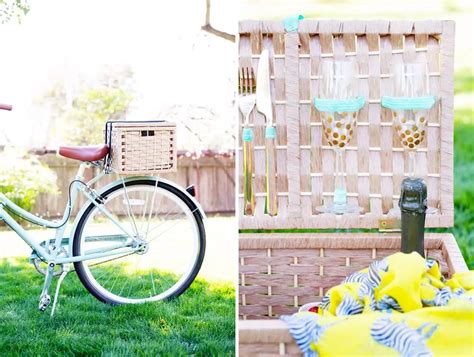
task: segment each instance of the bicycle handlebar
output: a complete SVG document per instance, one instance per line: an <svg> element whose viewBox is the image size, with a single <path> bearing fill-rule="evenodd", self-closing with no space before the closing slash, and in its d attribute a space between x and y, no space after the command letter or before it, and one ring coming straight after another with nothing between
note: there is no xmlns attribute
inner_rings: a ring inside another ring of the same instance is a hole
<svg viewBox="0 0 474 357"><path fill-rule="evenodd" d="M12 105L8 104L4 104L0 103L0 110L4 110L11 111L12 109Z"/></svg>

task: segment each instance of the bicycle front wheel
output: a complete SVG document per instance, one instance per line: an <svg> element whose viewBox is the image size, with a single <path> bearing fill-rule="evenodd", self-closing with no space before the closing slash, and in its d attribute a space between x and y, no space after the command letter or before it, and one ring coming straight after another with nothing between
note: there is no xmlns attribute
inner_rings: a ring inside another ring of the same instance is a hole
<svg viewBox="0 0 474 357"><path fill-rule="evenodd" d="M198 273L203 261L205 249L205 232L201 216L194 202L185 194L173 186L155 179L145 179L119 183L102 194L103 202L102 206L113 218L108 217L95 205L91 203L80 218L74 235L73 248L74 256L90 255L99 252L109 252L121 245L136 248L133 252L87 260L74 263L79 279L91 294L101 301L112 304L133 304L174 298L183 293L193 281ZM124 231L133 236L133 243L130 238Z"/></svg>

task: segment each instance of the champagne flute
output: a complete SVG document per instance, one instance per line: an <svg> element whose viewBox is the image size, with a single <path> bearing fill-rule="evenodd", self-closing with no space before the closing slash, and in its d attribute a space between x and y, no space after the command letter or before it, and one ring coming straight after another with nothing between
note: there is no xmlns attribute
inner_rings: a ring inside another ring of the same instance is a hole
<svg viewBox="0 0 474 357"><path fill-rule="evenodd" d="M416 158L416 150L426 138L427 132L428 116L428 112L435 102L435 97L429 95L429 75L426 63L402 63L393 65L393 72L392 87L393 97L382 97L382 106L390 109L392 113L394 127L402 146L408 152L408 176L411 180L415 178ZM427 214L432 214L437 212L436 208L428 208ZM399 207L394 207L391 212L399 215Z"/></svg>
<svg viewBox="0 0 474 357"><path fill-rule="evenodd" d="M344 167L344 152L353 135L356 124L358 113L364 102L363 97L356 97L358 91L357 82L357 74L358 70L356 62L343 61L323 60L319 66L319 77L318 96L314 101L316 108L320 111L324 134L329 145L334 149L335 155L335 185L334 196L332 205L325 205L317 208L318 212L339 214L350 213L360 213L363 209L356 205L349 204L347 201L347 196Z"/></svg>
<svg viewBox="0 0 474 357"><path fill-rule="evenodd" d="M408 151L408 175L411 179L415 177L415 162L416 150L425 139L428 117L428 109L405 109L401 108L392 109L392 114L397 134L404 149ZM423 63L410 63L406 64L398 64L393 67L393 86L394 96L403 100L402 98L411 98L413 99L425 97L429 94L429 89L427 65Z"/></svg>

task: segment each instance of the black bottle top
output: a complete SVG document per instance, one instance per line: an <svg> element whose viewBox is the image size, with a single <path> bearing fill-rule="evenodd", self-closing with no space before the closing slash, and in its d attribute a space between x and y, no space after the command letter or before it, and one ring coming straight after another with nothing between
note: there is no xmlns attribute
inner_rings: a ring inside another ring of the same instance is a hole
<svg viewBox="0 0 474 357"><path fill-rule="evenodd" d="M401 187L401 193L399 202L399 206L401 211L401 224L402 230L401 251L405 253L409 253L416 250L421 256L424 256L424 236L425 218L427 206L427 187L425 183L422 179L417 178L415 179L407 178L403 180Z"/></svg>
<svg viewBox="0 0 474 357"><path fill-rule="evenodd" d="M407 178L403 180L401 187L401 193L399 203L400 210L403 212L415 214L422 214L426 212L427 206L427 187L423 179L417 178L413 179Z"/></svg>

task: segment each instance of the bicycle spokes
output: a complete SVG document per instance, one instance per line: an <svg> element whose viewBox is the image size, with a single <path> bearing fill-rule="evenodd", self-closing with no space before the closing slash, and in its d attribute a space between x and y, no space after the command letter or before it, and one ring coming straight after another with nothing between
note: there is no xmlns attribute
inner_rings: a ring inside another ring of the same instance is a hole
<svg viewBox="0 0 474 357"><path fill-rule="evenodd" d="M183 286L190 283L197 272L196 267L202 258L201 250L202 240L199 226L194 215L195 208L189 207L182 198L170 191L158 186L157 181L146 184L120 187L106 198L103 205L117 220L122 230L134 232L134 238L121 242L130 250L128 254L99 258L82 262L84 277L88 282L88 288L96 293L99 298L117 303L132 303L157 300L170 297L180 292ZM97 207L92 207L83 223L80 236L80 254L91 252L109 251L120 242L112 239L94 239L94 237L117 237L125 239L116 224L112 224Z"/></svg>

